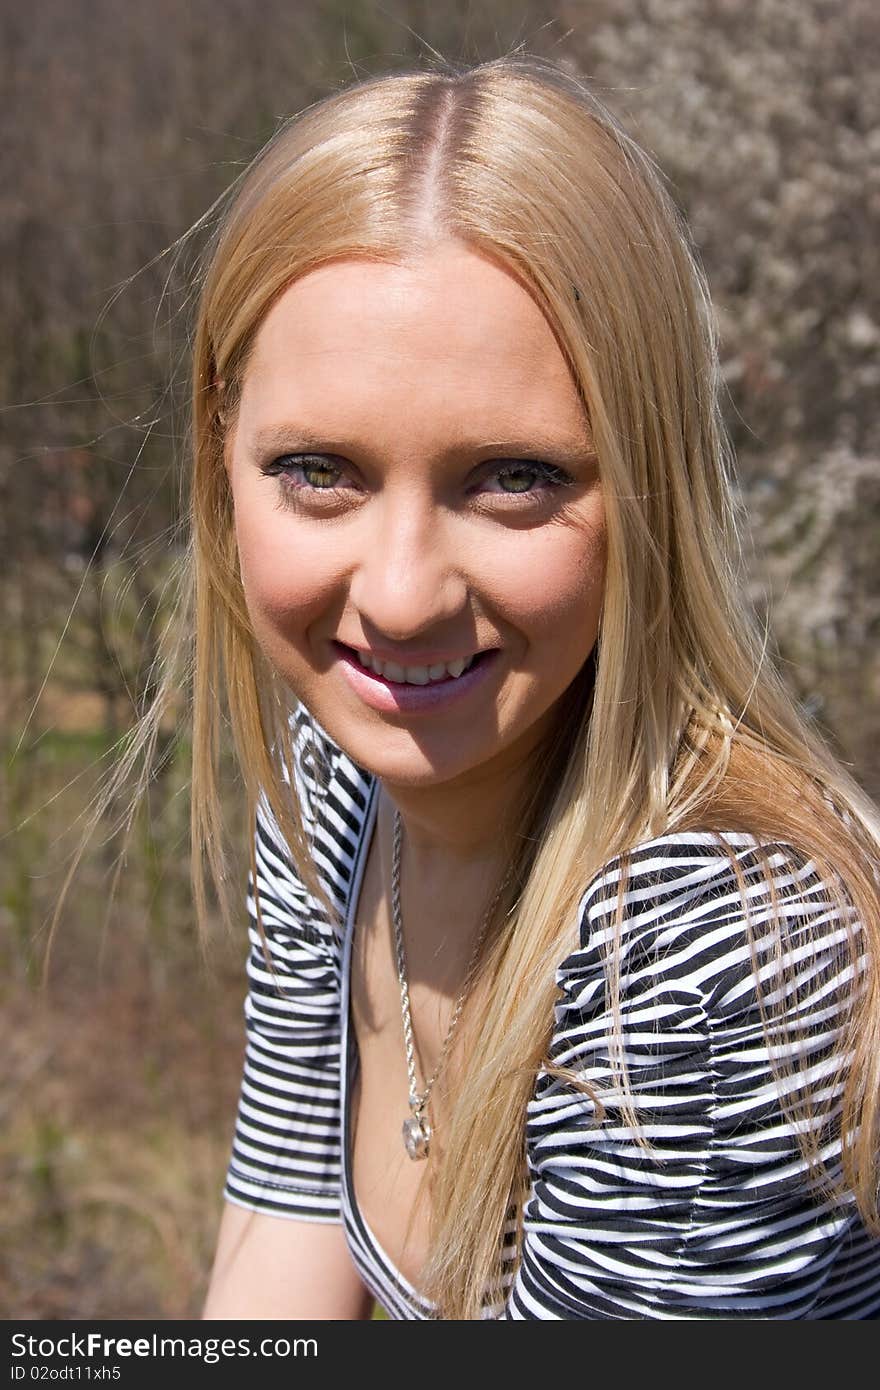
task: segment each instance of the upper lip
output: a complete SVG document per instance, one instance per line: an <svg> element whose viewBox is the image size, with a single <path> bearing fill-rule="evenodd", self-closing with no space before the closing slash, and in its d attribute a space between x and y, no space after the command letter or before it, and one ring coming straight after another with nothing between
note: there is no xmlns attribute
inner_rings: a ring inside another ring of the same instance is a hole
<svg viewBox="0 0 880 1390"><path fill-rule="evenodd" d="M358 653L367 653L382 662L394 663L404 668L445 664L469 658L479 652L494 649L490 647L484 648L478 647L452 653L448 652L405 653L391 652L365 645L350 644L341 642L338 644Z"/></svg>

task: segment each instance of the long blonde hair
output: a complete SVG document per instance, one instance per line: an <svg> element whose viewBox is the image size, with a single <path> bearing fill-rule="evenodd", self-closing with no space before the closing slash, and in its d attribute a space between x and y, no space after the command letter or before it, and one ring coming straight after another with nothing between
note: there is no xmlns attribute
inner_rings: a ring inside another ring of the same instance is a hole
<svg viewBox="0 0 880 1390"><path fill-rule="evenodd" d="M188 592L178 631L194 632L193 854L196 904L205 909L204 860L222 887L225 869L217 776L224 713L217 692L223 691L251 811L265 793L305 884L335 913L312 864L292 784L291 694L266 665L254 640L240 581L223 449L257 329L272 303L296 278L340 257L400 258L438 238L455 238L503 263L525 283L551 322L587 409L600 467L608 537L606 591L600 636L589 673L570 689L521 815L513 880L486 940L477 987L483 986L482 1009L466 1011L444 1145L431 1167L431 1246L421 1289L448 1318L479 1318L486 1289L498 1290L504 1221L525 1195L525 1108L552 1037L555 965L571 950L575 907L592 873L649 836L687 828L736 829L791 842L814 857L840 907L857 912L868 961L866 987L857 1003L841 998L844 1178L868 1223L878 1225L876 1152L880 1087L880 913L873 867L880 842L879 814L802 716L768 658L767 641L746 600L729 446L720 414L717 342L705 282L679 215L653 163L578 78L546 60L520 55L467 67L400 73L359 82L314 104L284 125L232 190L206 257L194 342L192 537ZM147 742L180 680L173 670L141 736Z"/></svg>

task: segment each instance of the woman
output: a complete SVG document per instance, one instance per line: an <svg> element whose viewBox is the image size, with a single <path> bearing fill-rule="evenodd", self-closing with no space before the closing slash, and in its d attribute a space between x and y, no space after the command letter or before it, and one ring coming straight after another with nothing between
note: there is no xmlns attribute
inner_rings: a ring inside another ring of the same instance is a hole
<svg viewBox="0 0 880 1390"><path fill-rule="evenodd" d="M233 191L207 264L196 331L194 416L195 834L223 884L215 774L223 684L244 781L257 816L252 864L247 1059L207 1317L368 1318L374 1298L401 1318L872 1318L880 1309L877 1167L880 995L876 810L807 726L773 670L742 592L714 336L704 282L670 200L649 160L575 78L547 62L518 57L455 71L402 74L361 82L311 107L283 128Z"/></svg>

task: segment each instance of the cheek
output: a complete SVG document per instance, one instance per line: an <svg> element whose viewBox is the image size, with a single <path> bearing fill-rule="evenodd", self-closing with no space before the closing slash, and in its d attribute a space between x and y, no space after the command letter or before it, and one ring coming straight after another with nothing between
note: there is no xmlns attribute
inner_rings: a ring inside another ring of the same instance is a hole
<svg viewBox="0 0 880 1390"><path fill-rule="evenodd" d="M562 525L534 535L535 544L527 551L509 552L503 562L504 593L494 584L498 602L507 619L527 635L533 648L551 648L562 657L570 649L572 653L586 655L596 638L604 591L605 569L605 535L601 526L590 526L587 530L573 529Z"/></svg>
<svg viewBox="0 0 880 1390"><path fill-rule="evenodd" d="M243 587L248 610L257 631L267 627L289 631L307 626L313 616L326 604L337 573L332 546L325 537L318 540L313 529L297 527L292 517L281 508L236 505L235 529Z"/></svg>

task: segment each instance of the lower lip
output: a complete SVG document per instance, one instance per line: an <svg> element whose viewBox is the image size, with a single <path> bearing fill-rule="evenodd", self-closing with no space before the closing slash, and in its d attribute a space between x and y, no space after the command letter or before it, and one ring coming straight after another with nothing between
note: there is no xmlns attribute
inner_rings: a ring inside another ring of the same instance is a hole
<svg viewBox="0 0 880 1390"><path fill-rule="evenodd" d="M351 650L339 644L334 644L343 673L351 686L367 705L382 713L414 713L444 709L462 700L489 680L498 663L501 649L492 649L476 658L471 667L458 678L451 677L424 685L418 685L391 681L362 666Z"/></svg>

